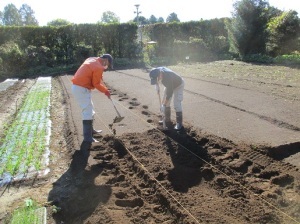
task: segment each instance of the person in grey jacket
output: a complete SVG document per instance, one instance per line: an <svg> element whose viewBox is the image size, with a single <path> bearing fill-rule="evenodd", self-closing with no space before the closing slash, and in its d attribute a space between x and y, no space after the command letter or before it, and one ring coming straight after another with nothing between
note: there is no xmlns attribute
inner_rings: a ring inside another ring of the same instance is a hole
<svg viewBox="0 0 300 224"><path fill-rule="evenodd" d="M161 107L161 111L164 116L163 121L167 124L171 122L171 110L170 105L173 95L175 96L173 101L176 114L176 124L174 128L176 130L180 130L183 126L183 118L182 105L181 103L183 99L184 81L182 77L173 71L168 68L164 67L158 67L151 70L149 74L151 81L151 85L156 85L156 89L158 94L160 93L160 89L159 85L160 81L164 87L162 103Z"/></svg>

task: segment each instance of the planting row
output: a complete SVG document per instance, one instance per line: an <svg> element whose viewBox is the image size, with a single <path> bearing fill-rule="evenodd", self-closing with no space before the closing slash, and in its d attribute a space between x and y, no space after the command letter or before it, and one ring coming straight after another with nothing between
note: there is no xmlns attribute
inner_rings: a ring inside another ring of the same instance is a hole
<svg viewBox="0 0 300 224"><path fill-rule="evenodd" d="M47 173L47 168L49 152L49 146L51 130L50 109L51 81L51 77L44 77L42 78L38 78L36 82L28 92L23 101L22 105L19 109L13 121L6 129L4 136L1 140L0 153L0 185L3 185L17 179L29 177L32 175Z"/></svg>

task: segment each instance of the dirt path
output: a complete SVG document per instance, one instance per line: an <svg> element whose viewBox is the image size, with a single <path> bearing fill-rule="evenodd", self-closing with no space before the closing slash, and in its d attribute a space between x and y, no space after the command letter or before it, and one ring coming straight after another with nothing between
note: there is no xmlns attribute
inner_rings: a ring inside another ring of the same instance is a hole
<svg viewBox="0 0 300 224"><path fill-rule="evenodd" d="M49 176L23 187L13 187L0 198L6 204L6 208L1 208L0 219L4 217L4 213L18 204L18 200L30 196L42 202L48 201L60 208L60 212L54 214L51 205L47 206L48 214L48 223L232 223L300 223L300 179L299 168L283 161L284 159L296 154L299 144L294 137L299 135L299 121L290 117L300 104L293 103L289 114L282 112L276 113L277 109L292 100L261 87L251 88L238 80L233 80L229 86L225 84L229 79L212 77L202 77L203 81L186 78L188 87L185 93L185 130L181 132L162 132L158 123L158 102L153 89L149 84L147 73L141 70L125 70L105 73L105 80L110 87L118 108L125 119L117 125L110 126L116 114L111 104L103 94L94 93L93 98L97 115L95 121L97 128L103 128L103 135L94 136L101 142L94 145L91 151L87 151L80 145L82 137L80 112L70 93L70 76L65 75L53 79L52 116L53 124L51 172ZM261 132L277 139L269 139L268 143L274 147L260 147L261 140L255 137L254 128L252 134L250 126L265 125L273 130L262 127ZM237 122L229 119L230 114L246 120L251 118L254 124L248 122L238 124L240 135L235 136L234 128ZM263 100L263 96L267 100L270 111L262 111L262 104L255 105L255 99ZM243 141L243 132L246 127L252 136ZM251 91L250 97L256 96L248 105L244 95ZM221 126L230 122L231 128L226 133ZM222 110L229 113L221 113L224 119L213 122ZM291 145L277 144L282 141ZM217 94L222 89L226 94ZM272 99L272 94L279 99Z"/></svg>

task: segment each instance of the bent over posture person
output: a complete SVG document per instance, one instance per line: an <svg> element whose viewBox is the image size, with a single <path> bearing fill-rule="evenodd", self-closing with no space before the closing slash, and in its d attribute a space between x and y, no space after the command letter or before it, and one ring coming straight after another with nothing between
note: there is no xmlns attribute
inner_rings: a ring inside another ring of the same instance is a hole
<svg viewBox="0 0 300 224"><path fill-rule="evenodd" d="M109 54L104 54L99 57L90 57L86 59L76 72L72 79L72 92L82 111L83 131L83 142L91 143L98 141L93 138L93 134L102 132L102 130L96 131L93 127L93 117L95 113L93 104L91 96L91 90L96 89L103 93L110 99L110 93L108 89L103 82L103 73L108 67L113 68L113 57Z"/></svg>
<svg viewBox="0 0 300 224"><path fill-rule="evenodd" d="M151 85L156 85L156 89L159 95L160 90L159 85L160 80L164 86L164 90L161 108L161 112L163 113L164 117L164 122L167 124L171 122L171 112L170 103L174 94L173 104L174 102L174 107L176 114L176 124L174 128L176 130L180 130L183 126L182 124L183 120L183 116L182 107L181 103L183 99L184 81L182 77L174 72L168 68L164 67L158 67L151 70L149 75L151 80Z"/></svg>

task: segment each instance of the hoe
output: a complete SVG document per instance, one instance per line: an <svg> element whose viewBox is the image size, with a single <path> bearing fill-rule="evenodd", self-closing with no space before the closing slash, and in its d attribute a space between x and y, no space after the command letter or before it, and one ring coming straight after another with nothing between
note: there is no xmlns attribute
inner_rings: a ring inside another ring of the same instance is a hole
<svg viewBox="0 0 300 224"><path fill-rule="evenodd" d="M110 99L113 105L115 110L116 110L118 116L115 117L113 123L118 123L120 122L125 118L121 116L115 105L115 104L112 99Z"/></svg>

